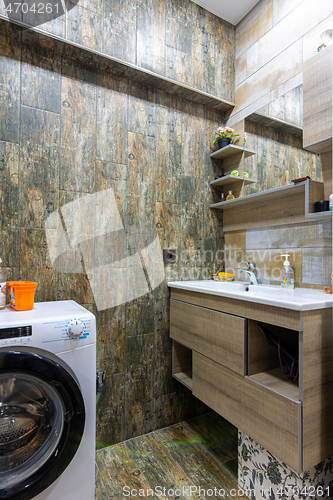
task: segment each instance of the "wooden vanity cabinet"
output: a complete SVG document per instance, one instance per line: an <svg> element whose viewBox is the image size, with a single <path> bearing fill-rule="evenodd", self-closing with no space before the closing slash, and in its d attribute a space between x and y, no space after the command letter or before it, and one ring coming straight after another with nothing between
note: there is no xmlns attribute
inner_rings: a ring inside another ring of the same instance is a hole
<svg viewBox="0 0 333 500"><path fill-rule="evenodd" d="M171 288L170 335L173 340L173 376L192 390L193 394L284 462L294 470L301 473L329 457L333 451L333 414L332 309L328 308L302 312L201 293ZM299 380L295 384L281 371L276 347L268 344L257 325L265 326L278 335L286 342L299 349Z"/></svg>

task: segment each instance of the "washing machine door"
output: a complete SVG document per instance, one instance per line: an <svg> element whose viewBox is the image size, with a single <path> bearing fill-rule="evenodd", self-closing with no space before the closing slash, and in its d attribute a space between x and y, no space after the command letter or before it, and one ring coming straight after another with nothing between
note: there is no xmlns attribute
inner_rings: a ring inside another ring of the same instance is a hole
<svg viewBox="0 0 333 500"><path fill-rule="evenodd" d="M0 499L30 500L43 491L59 477L69 464L78 449L83 434L85 421L85 410L80 388L70 369L63 361L48 353L38 350L31 352L27 350L0 350Z"/></svg>

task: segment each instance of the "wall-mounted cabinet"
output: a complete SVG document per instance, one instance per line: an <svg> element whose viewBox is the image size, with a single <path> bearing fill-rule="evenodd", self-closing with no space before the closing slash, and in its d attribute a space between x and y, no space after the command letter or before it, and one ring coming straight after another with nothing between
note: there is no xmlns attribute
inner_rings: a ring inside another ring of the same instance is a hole
<svg viewBox="0 0 333 500"><path fill-rule="evenodd" d="M305 222L308 220L321 220L332 217L332 211L322 212L314 212L314 202L324 199L324 183L310 180L307 180L297 184L293 184L262 192L256 193L231 200L213 204L209 207L213 209L223 210L223 225L224 231L232 231L253 228Z"/></svg>
<svg viewBox="0 0 333 500"><path fill-rule="evenodd" d="M303 63L303 86L304 90L303 105L303 125L304 129L303 144L304 148L317 153L323 153L332 150L332 58L333 44Z"/></svg>

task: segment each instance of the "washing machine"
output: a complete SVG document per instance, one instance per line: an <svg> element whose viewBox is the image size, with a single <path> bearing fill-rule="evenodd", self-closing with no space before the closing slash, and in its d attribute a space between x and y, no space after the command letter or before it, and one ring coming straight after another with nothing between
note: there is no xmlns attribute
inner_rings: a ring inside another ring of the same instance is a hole
<svg viewBox="0 0 333 500"><path fill-rule="evenodd" d="M7 308L0 312L0 499L17 500L94 500L96 384L96 328L94 315L72 300L52 302L36 303L31 311L17 311Z"/></svg>

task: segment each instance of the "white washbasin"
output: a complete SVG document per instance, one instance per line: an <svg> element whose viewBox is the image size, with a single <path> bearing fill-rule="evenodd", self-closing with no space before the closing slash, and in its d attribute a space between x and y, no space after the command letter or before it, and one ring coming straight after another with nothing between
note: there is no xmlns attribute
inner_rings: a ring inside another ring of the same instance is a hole
<svg viewBox="0 0 333 500"><path fill-rule="evenodd" d="M221 282L210 280L202 280L198 281L184 281L168 282L169 288L177 288L195 292L205 293L258 303L295 310L311 310L329 307L333 307L333 295L326 294L323 290L313 289L296 288L293 290L286 290L281 288L281 286L271 285L251 285L245 282Z"/></svg>

